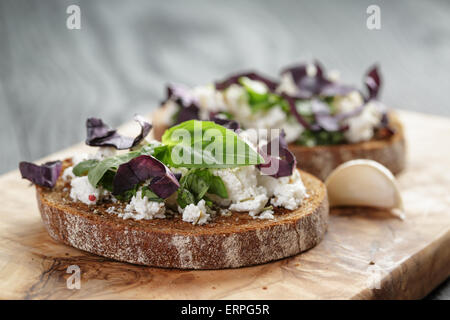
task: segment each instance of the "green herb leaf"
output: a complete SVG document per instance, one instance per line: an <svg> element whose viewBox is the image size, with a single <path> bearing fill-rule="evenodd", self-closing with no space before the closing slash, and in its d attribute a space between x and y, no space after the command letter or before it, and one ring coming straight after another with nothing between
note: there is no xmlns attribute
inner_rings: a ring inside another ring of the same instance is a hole
<svg viewBox="0 0 450 320"><path fill-rule="evenodd" d="M88 179L92 186L96 187L99 185L105 186L101 183L102 179L107 172L109 172L109 178L104 182L108 182L107 190L113 191L109 189L109 182L111 174L114 175L120 165L129 161L141 155L151 155L158 152L160 154L164 148L158 143L153 143L144 146L137 150L107 158L97 163L97 165L89 170Z"/></svg>
<svg viewBox="0 0 450 320"><path fill-rule="evenodd" d="M194 195L188 190L184 188L180 188L177 192L178 192L177 203L178 203L180 207L184 209L187 205L191 204L196 203Z"/></svg>
<svg viewBox="0 0 450 320"><path fill-rule="evenodd" d="M86 160L79 163L73 168L73 174L76 176L83 176L87 174L88 174L89 171L97 165L99 161L94 159L89 159L91 160Z"/></svg>
<svg viewBox="0 0 450 320"><path fill-rule="evenodd" d="M227 190L223 181L219 176L215 176L213 175L210 187L209 188L208 193L215 194L222 198L228 198L228 194Z"/></svg>
<svg viewBox="0 0 450 320"><path fill-rule="evenodd" d="M268 99L268 92L269 94L268 88L266 84L260 81L252 80L247 77L241 77L240 79L239 77L239 82L246 90L248 94L249 98L249 102L250 104L254 104L267 101Z"/></svg>
<svg viewBox="0 0 450 320"><path fill-rule="evenodd" d="M263 158L259 154L232 131L211 121L205 121L191 120L182 123L167 130L162 137L162 143L167 147L159 155L159 160L171 167L204 168L225 168L260 164L264 162Z"/></svg>
<svg viewBox="0 0 450 320"><path fill-rule="evenodd" d="M221 178L212 174L208 169L193 169L183 176L180 182L180 187L178 191L177 203L183 208L190 203L197 204L202 199L208 199L204 196L208 193L215 194L223 198L227 198L228 194L225 186Z"/></svg>
<svg viewBox="0 0 450 320"><path fill-rule="evenodd" d="M141 190L142 190L142 198L146 197L151 201L159 202L163 202L164 200L156 195L153 191L148 188L148 186L143 186Z"/></svg>

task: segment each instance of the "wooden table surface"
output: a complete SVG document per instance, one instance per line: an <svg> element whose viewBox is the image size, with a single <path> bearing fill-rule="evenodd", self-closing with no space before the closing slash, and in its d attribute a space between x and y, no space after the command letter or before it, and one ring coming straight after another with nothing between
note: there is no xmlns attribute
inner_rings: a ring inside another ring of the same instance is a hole
<svg viewBox="0 0 450 320"><path fill-rule="evenodd" d="M0 146L5 152L0 153L0 174L15 169L19 160L34 160L76 143L84 138L84 121L89 116L100 116L113 126L130 119L135 112L146 114L164 98L164 84L170 81L192 84L204 83L243 68L255 68L273 76L285 64L317 58L330 68L340 70L343 80L360 85L362 74L373 61L380 64L385 80L383 99L388 105L398 108L450 116L448 97L450 61L450 1L338 1L221 1L131 1L127 3L116 1L44 1L2 0L0 6ZM381 9L381 30L371 31L366 28L366 7L377 3ZM81 9L81 30L67 30L66 25L66 7L77 3ZM450 299L450 287L448 283L429 297ZM420 122L415 130L423 130Z"/></svg>

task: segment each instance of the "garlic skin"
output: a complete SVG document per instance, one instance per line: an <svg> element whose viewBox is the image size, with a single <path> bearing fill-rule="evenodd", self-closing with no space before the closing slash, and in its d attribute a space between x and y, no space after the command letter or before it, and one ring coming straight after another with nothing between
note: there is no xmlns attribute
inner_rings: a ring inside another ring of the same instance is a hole
<svg viewBox="0 0 450 320"><path fill-rule="evenodd" d="M346 162L337 167L328 177L325 182L327 189L330 207L337 206L364 206L388 209L392 214L397 216L402 219L403 217L403 203L397 183L392 173L385 167L376 161L364 159L359 159Z"/></svg>

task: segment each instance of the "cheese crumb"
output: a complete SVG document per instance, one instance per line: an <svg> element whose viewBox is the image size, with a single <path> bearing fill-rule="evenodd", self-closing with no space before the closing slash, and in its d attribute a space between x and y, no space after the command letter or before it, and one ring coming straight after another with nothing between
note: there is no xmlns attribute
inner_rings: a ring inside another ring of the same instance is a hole
<svg viewBox="0 0 450 320"><path fill-rule="evenodd" d="M71 179L71 187L70 196L73 201L80 201L88 205L92 205L97 203L101 194L100 189L93 187L88 180L88 176L83 176L81 177L75 177Z"/></svg>
<svg viewBox="0 0 450 320"><path fill-rule="evenodd" d="M182 220L186 222L189 222L195 225L196 224L203 225L201 224L205 224L210 220L210 216L211 215L207 214L207 209L204 200L200 200L197 204L198 205L192 204L187 205L184 209L179 208L180 213L182 213Z"/></svg>
<svg viewBox="0 0 450 320"><path fill-rule="evenodd" d="M133 196L129 204L125 208L124 213L119 213L119 217L122 217L123 219L127 219L131 218L135 220L148 220L156 218L165 218L165 206L164 202L150 201L147 196L142 197L142 190L137 191L135 196Z"/></svg>

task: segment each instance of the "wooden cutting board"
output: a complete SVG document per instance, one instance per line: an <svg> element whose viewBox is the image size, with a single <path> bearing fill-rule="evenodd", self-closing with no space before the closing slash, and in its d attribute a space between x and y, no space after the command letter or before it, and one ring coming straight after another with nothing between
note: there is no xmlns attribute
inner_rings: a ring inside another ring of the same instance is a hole
<svg viewBox="0 0 450 320"><path fill-rule="evenodd" d="M316 247L305 253L291 258L259 266L229 270L207 271L186 271L152 268L111 261L55 242L48 236L41 222L33 189L26 180L21 180L17 170L0 176L0 299L240 299L386 299L397 298L406 299L423 297L450 275L450 119L409 112L400 112L400 118L404 121L409 149L407 171L398 177L406 210L406 219L402 221L379 210L360 209L332 211L329 228L324 240ZM81 271L81 286L80 290L67 288L66 280L72 275L66 272L69 265L78 265ZM45 159L61 159L88 147L79 144ZM123 130L131 130L128 123Z"/></svg>

